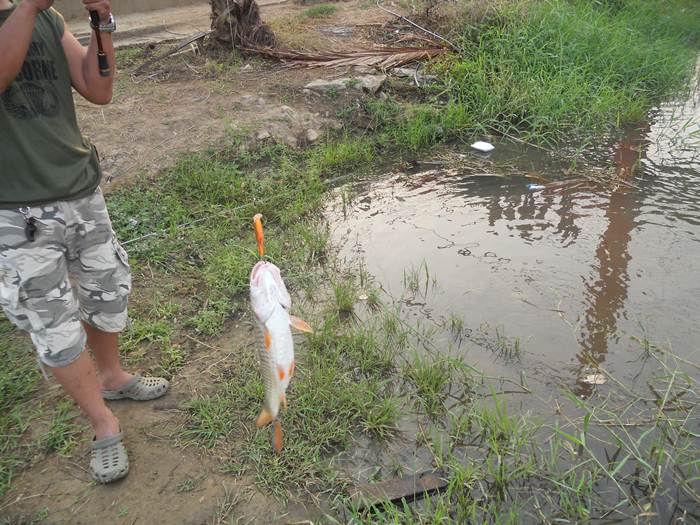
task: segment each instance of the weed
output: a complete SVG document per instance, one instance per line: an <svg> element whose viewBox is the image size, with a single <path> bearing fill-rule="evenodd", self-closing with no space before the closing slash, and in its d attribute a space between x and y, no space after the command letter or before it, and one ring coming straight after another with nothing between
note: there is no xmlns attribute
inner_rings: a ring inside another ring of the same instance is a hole
<svg viewBox="0 0 700 525"><path fill-rule="evenodd" d="M332 283L332 287L334 295L336 308L339 313L345 315L352 313L355 305L358 300L358 291L353 281L343 280Z"/></svg>
<svg viewBox="0 0 700 525"><path fill-rule="evenodd" d="M321 4L310 7L300 14L300 18L304 19L309 18L321 18L328 17L334 14L338 9L335 5L325 4Z"/></svg>
<svg viewBox="0 0 700 525"><path fill-rule="evenodd" d="M434 359L430 357L415 355L412 360L406 367L404 371L407 378L412 382L416 389L417 396L427 415L432 418L436 418L444 413L444 401L446 398L446 391L451 381L451 369L447 360L442 358Z"/></svg>
<svg viewBox="0 0 700 525"><path fill-rule="evenodd" d="M77 439L82 433L85 428L72 422L78 415L72 412L75 407L71 401L60 401L57 406L48 429L43 435L41 439L41 448L47 451L56 451L62 456L69 456L77 445Z"/></svg>

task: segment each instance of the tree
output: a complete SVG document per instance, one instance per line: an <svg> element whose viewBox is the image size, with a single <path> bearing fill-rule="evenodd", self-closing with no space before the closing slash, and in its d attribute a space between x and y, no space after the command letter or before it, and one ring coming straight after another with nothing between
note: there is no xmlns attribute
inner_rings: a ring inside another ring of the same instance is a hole
<svg viewBox="0 0 700 525"><path fill-rule="evenodd" d="M229 49L254 47L258 46L271 47L275 45L275 36L271 28L260 19L259 8L255 0L210 0L212 11L212 41L218 45Z"/></svg>

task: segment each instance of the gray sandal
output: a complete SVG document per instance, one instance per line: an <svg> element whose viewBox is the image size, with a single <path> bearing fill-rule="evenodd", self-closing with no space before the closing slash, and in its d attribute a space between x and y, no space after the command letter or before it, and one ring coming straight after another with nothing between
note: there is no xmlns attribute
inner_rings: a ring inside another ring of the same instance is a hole
<svg viewBox="0 0 700 525"><path fill-rule="evenodd" d="M91 450L90 472L94 480L99 483L106 484L122 478L128 473L129 467L129 463L127 453L123 443L123 434L120 432L119 434L98 440L94 439L90 444Z"/></svg>
<svg viewBox="0 0 700 525"><path fill-rule="evenodd" d="M164 395L168 391L169 383L165 378L145 377L137 374L130 380L117 390L102 390L102 397L107 400L130 399L140 401L145 401L155 399Z"/></svg>

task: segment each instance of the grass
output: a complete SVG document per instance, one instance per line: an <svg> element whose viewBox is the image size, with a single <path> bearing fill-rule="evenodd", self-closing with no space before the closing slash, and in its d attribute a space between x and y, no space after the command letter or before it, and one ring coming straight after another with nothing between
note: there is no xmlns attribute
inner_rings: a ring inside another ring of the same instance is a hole
<svg viewBox="0 0 700 525"><path fill-rule="evenodd" d="M622 383L602 390L586 400L566 391L559 401L562 405L559 414L542 422L528 413L509 414L505 397L492 390L486 400L453 407L446 418L434 422L434 426L421 434L436 466L446 472L448 483L446 490L420 505L385 504L371 512L355 508L341 497L342 505L350 505L352 518L359 523L488 523L624 521L653 517L665 521L676 518L693 521L699 519L697 481L700 470L697 459L699 436L695 430L700 402L698 381L681 371L680 365L667 350L658 349L646 357L643 366L655 368L646 393L635 393Z"/></svg>
<svg viewBox="0 0 700 525"><path fill-rule="evenodd" d="M256 211L265 215L268 258L282 267L289 287L315 304L316 331L299 347L298 372L288 394L290 409L284 416L285 454L271 455L268 430L252 429L263 393L254 352L241 352L234 363L227 363L212 391L190 400L179 440L223 453L229 473L251 472L260 488L283 498L291 492L329 490L337 496L351 479L333 460L351 453L358 434L386 444L400 432L400 418L412 408L430 421L429 429L419 429L420 443L449 475L449 488L422 506L387 507L370 517L355 509L355 520L368 523L484 522L517 523L522 519L578 522L680 512L696 520L697 501L697 381L665 361L666 352L646 344L645 355L661 369L642 397L623 385L587 400L566 394L564 411L547 423L510 411L505 398L490 389L486 378L452 359L423 353L415 340L430 338L431 330L411 330L387 308L377 291L368 291L369 319L358 323L359 286L353 279L330 279L330 290L314 291L327 250L328 234L315 216L326 194L326 180L367 169L389 153L412 156L439 142L465 139L491 129L550 144L586 139L642 117L651 104L680 90L697 53L700 7L681 0L594 2L551 0L546 2L500 3L477 26L460 25L460 52L435 68L442 81L420 102L362 101L364 112L372 118L372 133L339 135L301 153L270 145L254 151L241 151L243 137L234 137L226 149L189 155L156 179L145 175L109 197L110 212L120 239L127 242L136 282L147 283L133 296L132 323L121 339L127 362L168 375L175 374L191 356L193 337L205 339L221 335L241 313L250 268L257 258L249 221ZM0 495L4 494L16 472L43 450L71 454L79 432L69 404L43 404L36 396L41 386L28 341L0 320L0 479ZM405 287L411 294L427 294L435 282L425 265L404 272ZM520 356L521 342L496 332L486 346L509 360ZM447 320L454 337L474 336L458 317ZM35 421L49 429L41 439L33 441L28 430ZM140 52L125 49L116 61L130 66ZM329 5L306 10L310 17L330 15ZM187 477L177 490L194 490L198 480ZM463 392L457 403L448 402L455 382ZM481 387L484 402L471 394ZM214 73L226 66L215 62Z"/></svg>
<svg viewBox="0 0 700 525"><path fill-rule="evenodd" d="M504 4L490 21L477 29L467 28L459 42L462 52L444 67L446 84L453 97L483 125L504 132L514 132L535 140L553 143L570 140L574 137L589 138L617 126L639 122L654 103L681 90L687 81L700 44L700 9L697 4L685 1L629 0L608 5L603 2L551 0L546 2Z"/></svg>
<svg viewBox="0 0 700 525"><path fill-rule="evenodd" d="M13 327L4 318L0 320L0 351L3 357L0 367L0 497L4 494L10 486L14 473L29 461L32 453L19 445L28 433L31 422L37 417L36 408L32 401L39 388L40 377L33 354L33 350L28 339L17 334Z"/></svg>
<svg viewBox="0 0 700 525"><path fill-rule="evenodd" d="M317 149L315 161L322 174L327 167L343 170L362 169L389 155L397 158L413 156L440 142L468 141L476 135L504 134L551 146L589 143L629 124L639 122L654 105L679 93L687 87L700 43L700 6L689 0L627 0L613 3L552 0L503 2L490 6L488 15L476 22L453 18L459 51L432 67L440 82L422 92L423 100L364 100L361 109L370 120L372 133L356 137L348 134Z"/></svg>
<svg viewBox="0 0 700 525"><path fill-rule="evenodd" d="M263 389L254 352L243 354L238 364L226 374L227 379L219 384L215 395L200 397L189 404L188 421L180 436L183 440L226 449L229 460L227 470L239 474L250 469L261 487L283 498L293 489L318 490L326 483L339 483L337 471L330 467L327 458L347 448L356 432L363 433L381 440L390 438L395 431L400 407L389 378L393 369L392 349L380 345L369 328L344 321L337 315L334 306L330 305L325 320L308 339L303 351L297 350L297 370L287 395L290 409L282 416L285 447L283 455L276 455L271 452L269 428L255 431L252 424L261 406Z"/></svg>
<svg viewBox="0 0 700 525"><path fill-rule="evenodd" d="M301 19L316 18L325 18L330 16L334 14L338 11L338 7L334 5L328 4L320 4L311 7L302 12L300 16Z"/></svg>

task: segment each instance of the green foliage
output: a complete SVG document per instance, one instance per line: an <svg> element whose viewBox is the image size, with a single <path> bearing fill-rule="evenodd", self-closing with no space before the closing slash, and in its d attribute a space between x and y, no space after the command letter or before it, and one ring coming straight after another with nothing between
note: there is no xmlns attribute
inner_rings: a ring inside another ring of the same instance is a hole
<svg viewBox="0 0 700 525"><path fill-rule="evenodd" d="M700 37L700 7L684 1L630 0L617 9L581 0L554 0L546 2L531 2L524 7L520 4L504 4L490 23L476 29L468 28L459 42L463 52L444 67L444 78L454 100L472 114L476 121L500 131L520 133L537 140L552 142L570 141L575 137L589 138L613 127L639 121L653 103L678 91L686 82L696 55L695 45Z"/></svg>
<svg viewBox="0 0 700 525"><path fill-rule="evenodd" d="M320 4L311 7L307 9L301 14L301 18L322 18L330 16L338 10L337 6L329 4Z"/></svg>
<svg viewBox="0 0 700 525"><path fill-rule="evenodd" d="M40 377L35 358L35 353L28 338L19 334L5 318L0 316L0 373L0 497L7 491L14 474L27 460L28 451L20 448L20 443L27 430L32 419L34 407L29 404L39 385Z"/></svg>

